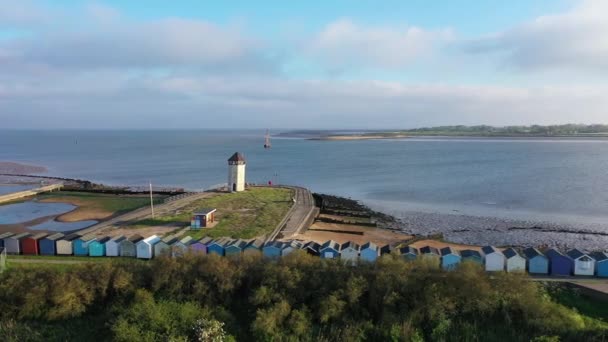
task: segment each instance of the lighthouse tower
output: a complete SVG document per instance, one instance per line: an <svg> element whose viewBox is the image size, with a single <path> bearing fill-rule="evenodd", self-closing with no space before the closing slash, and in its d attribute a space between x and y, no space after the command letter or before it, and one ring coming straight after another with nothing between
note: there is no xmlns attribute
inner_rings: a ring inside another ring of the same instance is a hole
<svg viewBox="0 0 608 342"><path fill-rule="evenodd" d="M237 192L245 190L245 174L246 162L244 157L240 152L235 152L228 160L228 188L230 192Z"/></svg>

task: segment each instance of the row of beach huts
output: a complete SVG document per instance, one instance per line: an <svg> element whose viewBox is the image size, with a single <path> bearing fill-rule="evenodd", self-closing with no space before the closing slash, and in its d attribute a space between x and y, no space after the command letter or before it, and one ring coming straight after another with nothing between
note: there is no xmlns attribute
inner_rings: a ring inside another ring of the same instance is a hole
<svg viewBox="0 0 608 342"><path fill-rule="evenodd" d="M0 248L4 248L7 254L42 255L67 255L101 257L131 257L143 259L150 259L160 255L178 256L190 252L205 254L216 254L222 256L237 256L243 254L260 254L266 257L275 258L286 255L296 250L303 250L312 255L328 259L340 259L355 266L356 262L373 262L380 256L386 254L398 254L406 260L424 259L438 267L448 270L454 269L461 263L467 261L479 264L489 271L525 272L558 276L589 276L608 277L608 254L604 252L585 253L576 249L563 253L556 249L550 249L544 252L534 248L528 248L520 251L511 247L503 250L490 246L484 246L480 251L472 249L459 250L449 247L439 249L429 246L418 249L411 246L396 248L389 245L379 246L371 242L361 245L351 242L340 244L331 240L324 243L293 241L273 241L265 242L259 239L245 240L241 239L221 238L213 239L209 237L194 239L189 236L184 237L170 236L163 238L155 235L145 238L141 235L110 237L102 237L74 234L65 235L61 233L52 234L42 233L38 234L24 233L19 234L5 233L0 235Z"/></svg>

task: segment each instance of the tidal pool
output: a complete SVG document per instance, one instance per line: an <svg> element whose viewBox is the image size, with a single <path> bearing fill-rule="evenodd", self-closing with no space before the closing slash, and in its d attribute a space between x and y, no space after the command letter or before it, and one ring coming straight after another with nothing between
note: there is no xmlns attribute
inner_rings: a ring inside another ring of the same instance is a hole
<svg viewBox="0 0 608 342"><path fill-rule="evenodd" d="M26 222L39 218L47 216L58 215L74 210L77 206L65 203L44 203L32 201L24 202L0 206L0 224L14 224Z"/></svg>

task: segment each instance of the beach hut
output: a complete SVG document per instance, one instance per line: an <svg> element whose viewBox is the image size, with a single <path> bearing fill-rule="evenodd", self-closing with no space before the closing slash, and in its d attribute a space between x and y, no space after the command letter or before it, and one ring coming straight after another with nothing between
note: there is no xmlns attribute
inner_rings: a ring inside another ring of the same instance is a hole
<svg viewBox="0 0 608 342"><path fill-rule="evenodd" d="M196 242L196 240L190 236L186 236L181 239L181 240L173 242L172 249L173 250L172 255L173 257L177 257L182 256L186 254L191 250L191 246Z"/></svg>
<svg viewBox="0 0 608 342"><path fill-rule="evenodd" d="M568 257L573 260L574 266L573 272L575 276L576 275L593 276L595 273L595 260L587 254L584 253L577 249L573 249L567 252Z"/></svg>
<svg viewBox="0 0 608 342"><path fill-rule="evenodd" d="M440 265L440 253L438 249L434 247L429 246L425 246L421 248L420 247L419 253L420 251L420 259L424 260L429 263L433 266L439 267Z"/></svg>
<svg viewBox="0 0 608 342"><path fill-rule="evenodd" d="M411 261L415 260L419 254L419 250L415 248L410 246L406 246L399 249L399 255L406 260Z"/></svg>
<svg viewBox="0 0 608 342"><path fill-rule="evenodd" d="M225 256L240 256L247 245L249 243L245 240L241 239L237 239L232 242L232 243L225 247Z"/></svg>
<svg viewBox="0 0 608 342"><path fill-rule="evenodd" d="M299 250L303 247L302 246L301 242L293 240L284 244L282 252L282 255L285 256L290 254L297 250Z"/></svg>
<svg viewBox="0 0 608 342"><path fill-rule="evenodd" d="M466 249L467 250L462 250L460 251L461 259L462 262L467 262L474 263L479 265L483 265L483 258L480 252L476 250Z"/></svg>
<svg viewBox="0 0 608 342"><path fill-rule="evenodd" d="M272 259L280 257L282 254L283 244L284 246L283 242L279 241L268 241L264 246L262 250L263 252L263 256L268 258L272 258Z"/></svg>
<svg viewBox="0 0 608 342"><path fill-rule="evenodd" d="M65 237L64 233L56 233L45 237L39 240L39 255L57 255L57 241Z"/></svg>
<svg viewBox="0 0 608 342"><path fill-rule="evenodd" d="M527 269L530 274L549 274L549 259L541 252L535 248L527 248L522 252L527 260Z"/></svg>
<svg viewBox="0 0 608 342"><path fill-rule="evenodd" d="M199 254L203 255L208 253L207 252L208 245L213 239L209 237L206 237L194 242L190 245L190 247L193 253Z"/></svg>
<svg viewBox="0 0 608 342"><path fill-rule="evenodd" d="M386 255L390 255L392 252L393 254L394 246L388 244L381 247L380 248L380 256Z"/></svg>
<svg viewBox="0 0 608 342"><path fill-rule="evenodd" d="M608 277L608 254L604 252L596 252L591 255L595 260L596 262L596 275L599 277Z"/></svg>
<svg viewBox="0 0 608 342"><path fill-rule="evenodd" d="M207 254L215 254L220 256L224 256L225 254L225 246L230 243L231 243L232 240L224 237L225 238L220 238L213 241L209 244L207 250Z"/></svg>
<svg viewBox="0 0 608 342"><path fill-rule="evenodd" d="M144 239L141 235L134 235L120 242L120 256L127 257L136 257L137 255L137 251L136 244L140 242L140 241Z"/></svg>
<svg viewBox="0 0 608 342"><path fill-rule="evenodd" d="M191 220L191 229L196 229L205 228L211 225L215 220L215 215L216 209L212 208L203 208L193 214Z"/></svg>
<svg viewBox="0 0 608 342"><path fill-rule="evenodd" d="M360 249L360 245L357 244L351 241L348 241L340 246L340 257L345 263L355 266L358 260Z"/></svg>
<svg viewBox="0 0 608 342"><path fill-rule="evenodd" d="M371 242L367 242L361 246L360 253L360 260L368 262L374 262L377 260L379 252L379 248L378 247L375 243Z"/></svg>
<svg viewBox="0 0 608 342"><path fill-rule="evenodd" d="M485 271L503 271L505 268L505 257L501 251L492 246L485 246L481 248L484 255L485 265Z"/></svg>
<svg viewBox="0 0 608 342"><path fill-rule="evenodd" d="M172 254L172 250L173 244L177 242L178 241L178 237L172 235L164 238L159 241L158 243L154 245L154 255L157 256L171 256Z"/></svg>
<svg viewBox="0 0 608 342"><path fill-rule="evenodd" d="M321 246L319 250L321 258L325 259L329 259L338 258L340 255L340 245L336 242L332 240L328 240L322 245Z"/></svg>
<svg viewBox="0 0 608 342"><path fill-rule="evenodd" d="M22 239L21 241L22 249L22 253L25 255L38 255L39 253L39 241L43 238L49 235L50 234L44 233L40 233L35 235L31 235Z"/></svg>
<svg viewBox="0 0 608 342"><path fill-rule="evenodd" d="M456 268L461 262L461 257L459 253L451 247L445 247L440 250L441 256L441 267L445 270L452 270Z"/></svg>
<svg viewBox="0 0 608 342"><path fill-rule="evenodd" d="M305 243L302 249L308 254L314 256L320 256L320 252L321 246L320 244L314 241L310 241L306 243Z"/></svg>
<svg viewBox="0 0 608 342"><path fill-rule="evenodd" d="M96 239L94 236L90 235L86 235L86 236L79 237L74 240L73 241L72 245L73 249L73 254L76 256L86 256L89 254L88 249L88 244L92 241Z"/></svg>
<svg viewBox="0 0 608 342"><path fill-rule="evenodd" d="M506 272L525 272L526 268L526 259L521 256L514 248L509 248L505 250L504 249L503 254L506 260Z"/></svg>
<svg viewBox="0 0 608 342"><path fill-rule="evenodd" d="M108 237L103 237L90 241L88 244L89 256L94 257L106 256L106 243L112 238Z"/></svg>
<svg viewBox="0 0 608 342"><path fill-rule="evenodd" d="M152 259L154 256L154 247L161 239L158 235L153 235L146 238L136 243L136 257L140 259Z"/></svg>
<svg viewBox="0 0 608 342"><path fill-rule="evenodd" d="M4 239L4 247L7 254L21 254L22 250L21 240L28 237L32 235L33 234L27 233L21 233L19 234L10 236Z"/></svg>
<svg viewBox="0 0 608 342"><path fill-rule="evenodd" d="M244 249L243 252L245 255L262 255L262 250L264 243L264 241L260 239L253 239L248 242L247 247L246 245Z"/></svg>
<svg viewBox="0 0 608 342"><path fill-rule="evenodd" d="M56 251L57 255L72 255L73 253L73 241L81 237L81 235L74 233L72 233L60 239L56 242Z"/></svg>
<svg viewBox="0 0 608 342"><path fill-rule="evenodd" d="M127 238L123 235L121 235L110 239L110 240L105 243L106 247L106 256L112 257L116 257L121 255L120 252L121 243Z"/></svg>
<svg viewBox="0 0 608 342"><path fill-rule="evenodd" d="M0 247L4 247L4 239L8 238L9 237L14 235L14 234L10 232L8 232L0 234Z"/></svg>
<svg viewBox="0 0 608 342"><path fill-rule="evenodd" d="M560 276L567 276L571 275L574 267L574 263L572 259L555 249L550 249L545 253L548 258L550 262L550 274Z"/></svg>

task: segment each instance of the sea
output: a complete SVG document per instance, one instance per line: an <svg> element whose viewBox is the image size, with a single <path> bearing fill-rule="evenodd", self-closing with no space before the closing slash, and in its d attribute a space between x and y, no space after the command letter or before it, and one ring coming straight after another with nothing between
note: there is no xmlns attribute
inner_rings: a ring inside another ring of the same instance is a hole
<svg viewBox="0 0 608 342"><path fill-rule="evenodd" d="M191 190L203 190L225 182L227 177L227 159L235 152L242 152L247 160L247 182L263 184L271 183L305 186L316 192L353 198L373 208L404 216L411 212L511 219L516 220L564 223L573 226L580 224L605 225L608 233L608 138L474 138L426 137L389 140L331 141L273 136L271 149L263 149L265 130L193 130L132 130L0 131L0 161L12 161L44 166L48 169L47 175L82 179L113 185L146 186L150 181L154 186L181 187Z"/></svg>

